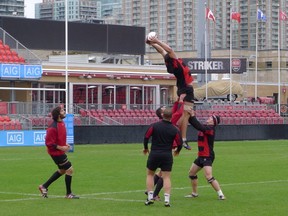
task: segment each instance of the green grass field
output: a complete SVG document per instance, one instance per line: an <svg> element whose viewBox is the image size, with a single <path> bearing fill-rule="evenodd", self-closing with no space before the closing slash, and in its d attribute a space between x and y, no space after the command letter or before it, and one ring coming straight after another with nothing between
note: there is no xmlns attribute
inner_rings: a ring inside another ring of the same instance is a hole
<svg viewBox="0 0 288 216"><path fill-rule="evenodd" d="M196 143L192 144L194 150L190 151L183 149L179 157L175 158L172 179L171 208L165 208L163 201L157 202L151 206L145 206L144 202L146 198L144 194L146 170L145 166L147 157L142 154L142 144L88 145L75 146L75 152L68 154L70 160L73 164L75 171L72 184L74 193L82 197L78 200L70 200L64 199L65 189L63 177L49 187L49 199L43 199L39 194L38 185L42 183L55 171L56 167L46 152L45 147L22 147L0 148L0 213L5 216L14 215L79 215L131 216L146 215L176 215L235 216L242 215L247 216L254 215L269 216L274 215L281 216L287 215L288 173L287 169L288 161L288 142L284 140L272 141L260 141L217 142L215 147L216 157L214 165L214 176L219 181L227 200L223 201L217 200L217 194L205 181L202 171L199 175L199 197L192 199L183 197L191 192L190 183L187 174L191 164L196 156Z"/></svg>

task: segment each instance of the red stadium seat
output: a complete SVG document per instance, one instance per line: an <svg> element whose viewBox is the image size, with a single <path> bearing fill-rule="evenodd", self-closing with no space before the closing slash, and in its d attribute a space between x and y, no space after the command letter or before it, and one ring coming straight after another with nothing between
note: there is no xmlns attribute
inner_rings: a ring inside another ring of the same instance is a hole
<svg viewBox="0 0 288 216"><path fill-rule="evenodd" d="M258 123L261 124L266 124L266 118L265 117L261 117L258 119Z"/></svg>
<svg viewBox="0 0 288 216"><path fill-rule="evenodd" d="M7 63L8 63L8 59L6 55L3 55L2 58L3 59L2 62Z"/></svg>
<svg viewBox="0 0 288 216"><path fill-rule="evenodd" d="M247 117L246 120L246 124L256 124L257 120L255 117Z"/></svg>
<svg viewBox="0 0 288 216"><path fill-rule="evenodd" d="M16 51L12 50L11 49L11 53L13 56L17 56L18 58L18 53Z"/></svg>
<svg viewBox="0 0 288 216"><path fill-rule="evenodd" d="M15 130L22 130L22 124L18 121L16 121L15 126Z"/></svg>
<svg viewBox="0 0 288 216"><path fill-rule="evenodd" d="M19 57L19 62L21 63L25 63L25 59L23 57ZM83 99L83 101L82 104L84 101ZM80 102L79 101L79 103L80 103Z"/></svg>
<svg viewBox="0 0 288 216"><path fill-rule="evenodd" d="M6 50L10 50L10 46L6 44L4 46L5 51Z"/></svg>
<svg viewBox="0 0 288 216"><path fill-rule="evenodd" d="M234 120L234 124L238 125L242 124L242 119L239 117L233 118Z"/></svg>
<svg viewBox="0 0 288 216"><path fill-rule="evenodd" d="M10 130L15 130L15 122L14 121L10 121L9 123L10 127Z"/></svg>
<svg viewBox="0 0 288 216"><path fill-rule="evenodd" d="M10 122L5 122L3 123L4 125L4 130L10 130Z"/></svg>
<svg viewBox="0 0 288 216"><path fill-rule="evenodd" d="M0 55L3 55L1 56L5 55L6 57L6 53L4 49L0 49Z"/></svg>
<svg viewBox="0 0 288 216"><path fill-rule="evenodd" d="M10 49L9 50L5 50L6 55L8 56L12 56L12 53Z"/></svg>

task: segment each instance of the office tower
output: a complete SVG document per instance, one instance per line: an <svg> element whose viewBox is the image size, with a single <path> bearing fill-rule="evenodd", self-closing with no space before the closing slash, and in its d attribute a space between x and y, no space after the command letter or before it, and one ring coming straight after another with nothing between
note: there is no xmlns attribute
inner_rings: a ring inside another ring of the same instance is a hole
<svg viewBox="0 0 288 216"><path fill-rule="evenodd" d="M212 49L221 49L230 48L230 25L232 28L232 48L241 49L256 50L256 32L258 33L258 50L278 49L278 29L280 25L281 49L287 49L287 40L285 36L287 29L287 22L282 23L281 20L279 26L279 10L286 12L288 4L287 0L280 1L278 0L242 0L238 1L234 0L228 1L209 1L209 6L214 13L216 19L215 26L210 29L212 45ZM237 23L235 20L231 20L230 14L233 11L241 14L241 22ZM257 21L257 9L260 9L266 17L266 21L260 20ZM256 30L256 22L258 22L258 29Z"/></svg>
<svg viewBox="0 0 288 216"><path fill-rule="evenodd" d="M0 16L11 16L24 17L24 0L4 0L0 1Z"/></svg>
<svg viewBox="0 0 288 216"><path fill-rule="evenodd" d="M97 1L87 0L69 0L67 1L69 9L68 18L69 21L82 21L91 22L100 18L99 16L101 13L101 9L100 5ZM35 18L38 19L61 20L65 20L65 0L43 0L43 2L35 5Z"/></svg>

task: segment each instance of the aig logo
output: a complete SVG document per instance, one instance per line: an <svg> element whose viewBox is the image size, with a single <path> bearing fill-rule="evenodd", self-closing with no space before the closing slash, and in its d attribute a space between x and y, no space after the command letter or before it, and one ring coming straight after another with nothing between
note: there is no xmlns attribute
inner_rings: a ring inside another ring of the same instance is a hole
<svg viewBox="0 0 288 216"><path fill-rule="evenodd" d="M17 144L21 145L24 144L24 132L7 132L7 144L9 145L13 144Z"/></svg>
<svg viewBox="0 0 288 216"><path fill-rule="evenodd" d="M45 144L46 131L42 131L44 132L34 132L34 144Z"/></svg>

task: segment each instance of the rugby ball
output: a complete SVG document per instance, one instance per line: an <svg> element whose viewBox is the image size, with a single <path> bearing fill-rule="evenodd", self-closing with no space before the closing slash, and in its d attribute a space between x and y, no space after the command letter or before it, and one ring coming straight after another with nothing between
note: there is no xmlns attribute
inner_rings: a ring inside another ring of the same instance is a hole
<svg viewBox="0 0 288 216"><path fill-rule="evenodd" d="M150 41L157 37L157 33L155 32L150 32L147 36L147 40Z"/></svg>

